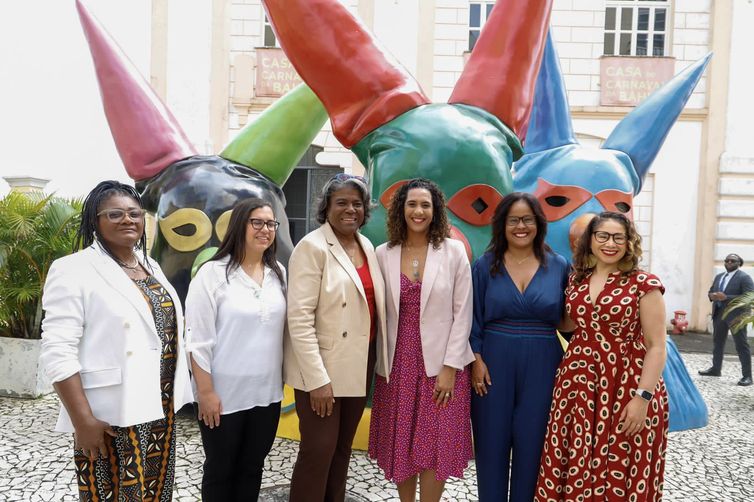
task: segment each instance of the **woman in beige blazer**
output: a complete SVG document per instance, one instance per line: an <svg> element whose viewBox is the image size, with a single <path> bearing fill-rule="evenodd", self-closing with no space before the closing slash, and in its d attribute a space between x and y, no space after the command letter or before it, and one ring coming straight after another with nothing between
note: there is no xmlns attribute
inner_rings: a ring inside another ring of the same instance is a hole
<svg viewBox="0 0 754 502"><path fill-rule="evenodd" d="M384 365L386 346L383 338L376 335L385 331L384 285L372 244L358 232L369 217L369 194L364 178L339 173L325 185L317 216L321 226L304 237L295 247L289 262L288 317L289 335L284 338L284 381L295 390L296 409L300 424L301 442L291 482L290 502L342 501L345 497L345 487L352 442L365 406L376 358Z"/></svg>
<svg viewBox="0 0 754 502"><path fill-rule="evenodd" d="M470 413L470 373L466 366L475 359L468 341L472 320L472 285L470 267L464 244L450 238L443 194L432 181L415 178L399 188L392 200L388 216L388 243L377 247L377 258L386 283L387 340L388 350L387 365L378 364L370 434L369 454L385 472L386 478L396 482L401 501L414 501L418 478L422 501L441 499L445 481L449 476L460 477L472 456Z"/></svg>

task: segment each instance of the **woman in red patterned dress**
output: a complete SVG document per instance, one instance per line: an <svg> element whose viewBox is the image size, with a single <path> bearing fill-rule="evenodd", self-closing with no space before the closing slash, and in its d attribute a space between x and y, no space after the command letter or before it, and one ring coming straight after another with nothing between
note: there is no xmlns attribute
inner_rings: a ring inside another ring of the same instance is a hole
<svg viewBox="0 0 754 502"><path fill-rule="evenodd" d="M662 295L664 288L657 277L637 268L641 255L640 238L630 220L621 213L604 212L590 222L580 240L574 255L574 271L566 291L566 309L574 324L575 332L558 371L535 497L535 501L661 501L668 426L667 394L661 375L665 361L665 308Z"/></svg>

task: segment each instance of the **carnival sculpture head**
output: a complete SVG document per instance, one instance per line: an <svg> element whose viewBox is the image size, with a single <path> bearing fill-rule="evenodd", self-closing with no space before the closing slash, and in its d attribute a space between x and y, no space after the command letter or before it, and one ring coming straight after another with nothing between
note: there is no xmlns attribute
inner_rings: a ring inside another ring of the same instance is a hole
<svg viewBox="0 0 754 502"><path fill-rule="evenodd" d="M598 149L581 146L575 138L564 84L555 47L548 35L535 93L534 103L527 135L526 153L516 162L513 177L516 190L532 193L539 199L548 221L548 244L557 252L567 258L571 256L572 244L593 216L604 211L619 212L633 218L633 197L640 192L646 175L673 125L682 111L709 61L711 54L688 67L656 91L621 120L602 146Z"/></svg>
<svg viewBox="0 0 754 502"><path fill-rule="evenodd" d="M208 258L219 245L226 232L232 209L239 199L259 198L269 202L280 224L277 234L278 258L285 263L292 250L288 221L285 215L285 198L281 188L327 118L324 108L312 91L303 85L286 94L252 123L248 124L219 155L199 155L169 110L92 15L77 0L77 8L92 53L106 115L118 151L127 172L141 193L145 209L156 215L157 227L151 254L158 260L166 275L183 300L187 291L192 267L196 261Z"/></svg>
<svg viewBox="0 0 754 502"><path fill-rule="evenodd" d="M448 103L432 104L413 77L394 60L338 0L264 0L265 9L282 47L299 74L322 101L331 119L334 133L343 145L352 149L367 170L374 210L364 232L376 243L385 242L386 216L392 194L408 180L419 177L431 179L439 185L447 198L452 236L464 242L470 257L480 255L490 240L489 225L496 206L503 196L512 190L511 165L521 154L550 13L551 0L530 1L500 0L492 12Z"/></svg>

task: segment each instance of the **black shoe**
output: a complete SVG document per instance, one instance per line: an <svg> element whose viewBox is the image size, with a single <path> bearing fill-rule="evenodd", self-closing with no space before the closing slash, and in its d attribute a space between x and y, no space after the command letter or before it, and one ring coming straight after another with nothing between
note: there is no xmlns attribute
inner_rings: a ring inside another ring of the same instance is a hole
<svg viewBox="0 0 754 502"><path fill-rule="evenodd" d="M753 384L752 377L743 377L738 381L737 385L742 386L750 386Z"/></svg>
<svg viewBox="0 0 754 502"><path fill-rule="evenodd" d="M716 370L712 367L705 370L702 370L698 371L698 374L704 376L713 376L717 377L721 376L720 370Z"/></svg>

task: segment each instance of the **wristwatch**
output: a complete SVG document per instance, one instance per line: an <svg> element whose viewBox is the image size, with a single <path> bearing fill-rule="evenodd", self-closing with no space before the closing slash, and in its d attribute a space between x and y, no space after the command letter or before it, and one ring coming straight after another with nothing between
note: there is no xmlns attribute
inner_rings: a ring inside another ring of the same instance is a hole
<svg viewBox="0 0 754 502"><path fill-rule="evenodd" d="M642 398L643 400L647 401L651 401L653 397L653 393L650 392L646 390L640 388L635 390L635 395Z"/></svg>

